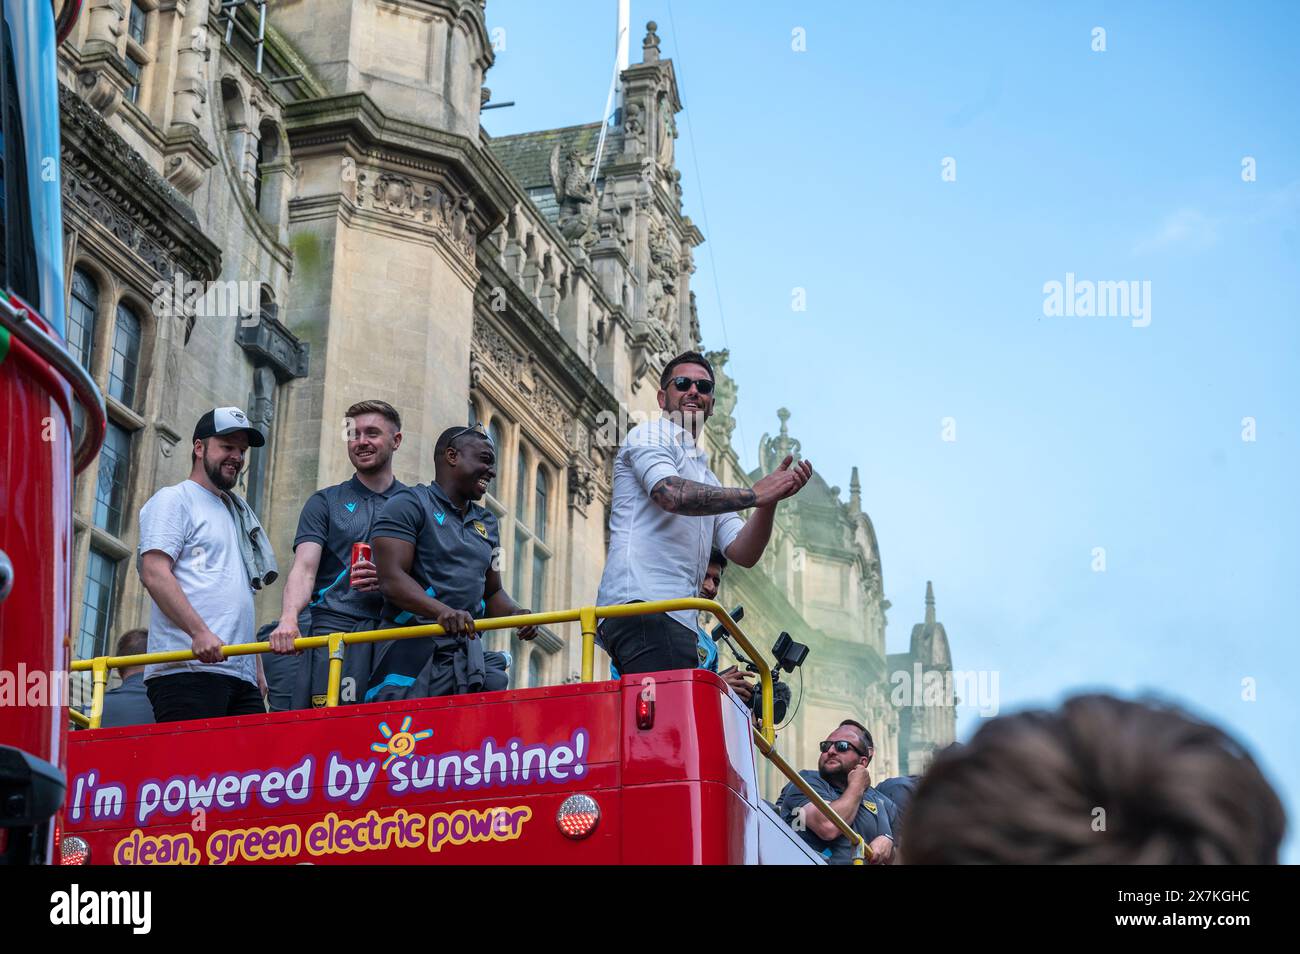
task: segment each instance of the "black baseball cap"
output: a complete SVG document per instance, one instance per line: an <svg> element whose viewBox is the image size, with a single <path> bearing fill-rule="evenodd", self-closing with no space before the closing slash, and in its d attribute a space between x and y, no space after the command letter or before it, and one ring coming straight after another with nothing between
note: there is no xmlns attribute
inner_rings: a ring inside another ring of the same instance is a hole
<svg viewBox="0 0 1300 954"><path fill-rule="evenodd" d="M266 438L248 419L242 410L236 407L222 407L213 409L202 416L196 425L193 434L194 440L226 435L240 431L246 431L250 447L264 447Z"/></svg>

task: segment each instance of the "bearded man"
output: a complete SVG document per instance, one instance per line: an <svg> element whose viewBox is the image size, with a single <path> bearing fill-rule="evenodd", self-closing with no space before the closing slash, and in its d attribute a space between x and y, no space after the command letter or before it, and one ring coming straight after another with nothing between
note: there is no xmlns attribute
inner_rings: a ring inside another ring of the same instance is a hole
<svg viewBox="0 0 1300 954"><path fill-rule="evenodd" d="M264 447L266 439L238 407L220 407L202 415L192 435L192 471L186 480L155 492L140 511L140 541L136 568L151 599L148 645L149 653L191 650L196 659L146 666L144 683L157 723L265 712L260 656L248 655L223 658L223 648L255 640L253 591L274 582L278 572L265 532L253 511L233 490L246 461L247 449Z"/></svg>

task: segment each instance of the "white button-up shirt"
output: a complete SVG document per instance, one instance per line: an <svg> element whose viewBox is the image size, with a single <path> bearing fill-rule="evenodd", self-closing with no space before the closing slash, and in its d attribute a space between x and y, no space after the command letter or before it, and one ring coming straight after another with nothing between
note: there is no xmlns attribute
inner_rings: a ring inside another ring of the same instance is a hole
<svg viewBox="0 0 1300 954"><path fill-rule="evenodd" d="M614 462L609 550L596 602L603 605L698 596L713 547L725 553L746 521L735 512L704 516L691 516L669 513L652 500L650 493L657 482L671 476L714 486L721 486L707 464L706 455L688 431L666 418L640 424L629 432ZM668 615L693 631L697 628L698 611L681 609Z"/></svg>

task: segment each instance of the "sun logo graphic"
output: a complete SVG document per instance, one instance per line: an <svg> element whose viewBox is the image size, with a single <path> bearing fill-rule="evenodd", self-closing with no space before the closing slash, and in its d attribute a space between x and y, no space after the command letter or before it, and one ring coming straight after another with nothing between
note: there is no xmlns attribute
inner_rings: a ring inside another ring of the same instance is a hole
<svg viewBox="0 0 1300 954"><path fill-rule="evenodd" d="M393 760L409 756L414 753L417 741L429 738L434 734L432 729L421 730L414 733L410 732L413 718L409 716L404 718L398 731L394 733L387 722L380 722L378 729L386 741L372 743L370 747L375 752L388 755L381 767L386 770Z"/></svg>

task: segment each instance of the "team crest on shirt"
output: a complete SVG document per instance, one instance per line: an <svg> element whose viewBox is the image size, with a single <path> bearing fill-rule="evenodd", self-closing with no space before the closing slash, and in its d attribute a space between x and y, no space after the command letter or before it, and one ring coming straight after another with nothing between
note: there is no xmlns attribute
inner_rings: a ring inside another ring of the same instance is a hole
<svg viewBox="0 0 1300 954"><path fill-rule="evenodd" d="M475 530L484 538L487 539L487 532L485 524L481 521L475 521L473 525Z"/></svg>
<svg viewBox="0 0 1300 954"><path fill-rule="evenodd" d="M344 505L349 513L354 513L357 505L355 502L349 502Z"/></svg>
<svg viewBox="0 0 1300 954"><path fill-rule="evenodd" d="M874 814L878 814L877 808L877 804L874 802L866 801L864 800L862 804L869 811Z"/></svg>
<svg viewBox="0 0 1300 954"><path fill-rule="evenodd" d="M703 667L707 659L707 652L705 648L697 643L697 652L699 660L699 665Z"/></svg>
<svg viewBox="0 0 1300 954"><path fill-rule="evenodd" d="M445 511L434 513L435 519L440 526L443 525L446 516Z"/></svg>

